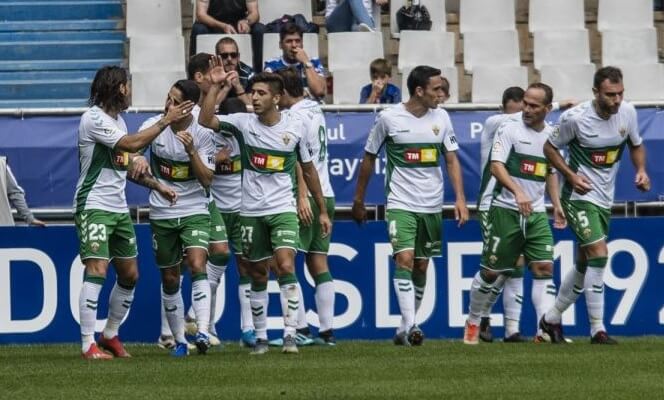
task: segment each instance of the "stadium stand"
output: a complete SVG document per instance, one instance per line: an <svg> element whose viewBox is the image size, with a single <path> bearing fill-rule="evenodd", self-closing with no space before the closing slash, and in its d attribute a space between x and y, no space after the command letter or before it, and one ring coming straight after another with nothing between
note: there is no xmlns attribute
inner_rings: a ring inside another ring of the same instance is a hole
<svg viewBox="0 0 664 400"><path fill-rule="evenodd" d="M311 0L280 0L276 1L272 0L259 0L259 5L260 21L266 24L279 18L286 14L291 15L298 14L302 14L308 21L312 21L312 7Z"/></svg>
<svg viewBox="0 0 664 400"><path fill-rule="evenodd" d="M553 30L578 30L585 29L585 25L584 4L583 0L559 0L555 1L545 0L529 0L529 31L533 32Z"/></svg>
<svg viewBox="0 0 664 400"><path fill-rule="evenodd" d="M282 53L279 46L279 33L266 33L263 37L263 59L266 60L277 57L280 57ZM303 42L304 50L310 58L319 58L319 35L314 33L304 33Z"/></svg>
<svg viewBox="0 0 664 400"><path fill-rule="evenodd" d="M333 89L333 99L335 104L357 104L359 100L361 88L370 81L368 64L360 68L339 68L334 70Z"/></svg>
<svg viewBox="0 0 664 400"><path fill-rule="evenodd" d="M539 31L533 32L534 44L534 67L539 70L544 65L555 65L586 64L590 63L590 49L588 36L588 32L585 28L580 30Z"/></svg>
<svg viewBox="0 0 664 400"><path fill-rule="evenodd" d="M382 32L341 32L328 34L328 69L333 72L339 69L359 69L368 70L368 66L373 59L384 57Z"/></svg>
<svg viewBox="0 0 664 400"><path fill-rule="evenodd" d="M662 101L664 98L664 64L659 63L657 64L634 64L616 65L622 69L625 89L625 97L627 100L656 101Z"/></svg>
<svg viewBox="0 0 664 400"><path fill-rule="evenodd" d="M657 45L657 34L654 28L646 28L637 30L607 30L602 32L602 65L646 64L658 63Z"/></svg>
<svg viewBox="0 0 664 400"><path fill-rule="evenodd" d="M621 0L599 0L598 8L597 27L600 32L608 30L627 30L649 28L653 27L654 15L652 0L631 0L627 1Z"/></svg>
<svg viewBox="0 0 664 400"><path fill-rule="evenodd" d="M126 0L127 13L126 18L127 23L126 28L127 36L130 37L148 35L167 35L182 36L181 9L180 2L169 0Z"/></svg>
<svg viewBox="0 0 664 400"><path fill-rule="evenodd" d="M474 103L500 103L502 98L502 94L505 88L512 86L519 86L525 88L528 84L528 69L524 66L513 66L485 65L485 66L476 66L473 72L472 89L472 97Z"/></svg>
<svg viewBox="0 0 664 400"><path fill-rule="evenodd" d="M400 36L398 58L398 70L411 69L418 65L428 64L438 66L454 66L455 46L456 39L454 33L450 32L410 31L402 31ZM422 51L421 45L426 43L426 51Z"/></svg>
<svg viewBox="0 0 664 400"><path fill-rule="evenodd" d="M446 15L445 0L420 0L420 4L426 7L430 15L432 23L431 32L443 32L447 30L446 27L447 22ZM397 11L403 6L407 4L407 0L390 0L390 33L393 38L400 38L400 33L397 25L396 16Z"/></svg>
<svg viewBox="0 0 664 400"><path fill-rule="evenodd" d="M520 52L517 32L514 30L505 30L503 31L490 31L466 32L464 35L464 66L467 72L473 72L476 67L481 66L520 66Z"/></svg>
<svg viewBox="0 0 664 400"><path fill-rule="evenodd" d="M554 96L554 101L559 101L569 99L574 99L578 101L589 100L592 96L592 92L591 88L592 84L593 76L595 72L595 64L589 64L567 65L543 65L540 70L541 76L541 81L547 83L553 88Z"/></svg>
<svg viewBox="0 0 664 400"><path fill-rule="evenodd" d="M464 0L460 2L459 28L462 35L468 32L489 31L502 31L515 29L515 0L494 0L490 1L480 0Z"/></svg>
<svg viewBox="0 0 664 400"><path fill-rule="evenodd" d="M135 107L163 107L165 101L166 95L173 84L178 80L187 78L185 72L179 70L175 71L161 71L155 74L154 71L140 72L132 72L132 105Z"/></svg>
<svg viewBox="0 0 664 400"><path fill-rule="evenodd" d="M222 37L231 37L238 45L241 61L248 65L252 65L252 60L253 54L251 42L251 36L247 34L237 34L233 35L225 34L206 34L202 35L198 35L196 46L197 52L204 52L212 54L215 54L215 45Z"/></svg>

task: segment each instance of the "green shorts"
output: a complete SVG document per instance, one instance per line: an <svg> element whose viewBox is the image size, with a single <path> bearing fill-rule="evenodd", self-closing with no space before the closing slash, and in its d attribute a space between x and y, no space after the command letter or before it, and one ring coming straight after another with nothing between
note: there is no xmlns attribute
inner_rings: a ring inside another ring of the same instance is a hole
<svg viewBox="0 0 664 400"><path fill-rule="evenodd" d="M239 212L221 212L222 218L226 227L226 231L227 235L230 240L232 250L234 254L242 254L241 230L240 217Z"/></svg>
<svg viewBox="0 0 664 400"><path fill-rule="evenodd" d="M271 258L276 250L282 248L288 248L296 251L299 245L299 239L298 235L299 229L297 214L293 212L287 212L276 214L256 217L252 216L240 216L242 247L244 257L251 262L255 262Z"/></svg>
<svg viewBox="0 0 664 400"><path fill-rule="evenodd" d="M327 254L329 249L331 235L327 235L326 237L322 237L321 228L319 221L320 211L314 199L309 196L309 202L313 215L313 223L309 226L300 225L300 230L299 234L300 238L300 243L299 250L306 253L314 253ZM331 221L333 220L335 211L335 197L326 197L325 199L327 212Z"/></svg>
<svg viewBox="0 0 664 400"><path fill-rule="evenodd" d="M397 209L391 209L386 211L386 217L388 224L388 232L393 250L393 255L403 251L410 250L415 252L415 258L421 259L441 256L442 236L442 213L418 213Z"/></svg>
<svg viewBox="0 0 664 400"><path fill-rule="evenodd" d="M563 209L570 226L574 233L581 247L595 243L607 238L608 236L611 211L586 201L570 200L561 200Z"/></svg>
<svg viewBox="0 0 664 400"><path fill-rule="evenodd" d="M187 248L201 248L207 251L209 242L210 220L209 215L194 215L185 217L159 220L150 220L152 232L153 246L157 265L161 268L171 267L177 265L182 261L183 253Z"/></svg>
<svg viewBox="0 0 664 400"><path fill-rule="evenodd" d="M228 241L227 230L221 215L214 201L211 201L208 206L208 210L210 214L210 230L209 243L222 243Z"/></svg>
<svg viewBox="0 0 664 400"><path fill-rule="evenodd" d="M479 211L477 212L477 216L479 221L482 238L482 241L485 242L488 235L488 228L490 227L489 220L489 211L487 210L485 211Z"/></svg>
<svg viewBox="0 0 664 400"><path fill-rule="evenodd" d="M514 270L519 256L523 254L528 264L535 262L553 262L553 237L546 212L534 212L525 220L518 211L493 206L489 211L489 225L484 243L481 261L481 267L498 272L506 272Z"/></svg>
<svg viewBox="0 0 664 400"><path fill-rule="evenodd" d="M85 210L78 213L74 216L77 233L80 242L79 247L79 252L81 260L89 258L105 259L109 260L113 258L133 258L137 256L137 248L136 237L132 221L128 213L116 213L100 210Z"/></svg>

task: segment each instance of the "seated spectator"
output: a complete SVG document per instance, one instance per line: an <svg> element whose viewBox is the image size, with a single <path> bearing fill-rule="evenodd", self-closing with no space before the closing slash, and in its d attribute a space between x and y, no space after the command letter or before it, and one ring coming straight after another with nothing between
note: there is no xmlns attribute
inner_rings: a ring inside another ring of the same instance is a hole
<svg viewBox="0 0 664 400"><path fill-rule="evenodd" d="M274 72L291 67L295 68L302 78L307 97L316 99L320 99L325 95L326 89L326 80L321 62L316 58L310 59L303 48L303 32L296 24L288 23L280 30L280 46L283 56L266 61L264 67L264 71L269 72Z"/></svg>
<svg viewBox="0 0 664 400"><path fill-rule="evenodd" d="M445 103L450 97L450 85L449 81L446 77L442 76L442 78L443 84L442 89L444 93L444 97L441 102L441 104Z"/></svg>
<svg viewBox="0 0 664 400"><path fill-rule="evenodd" d="M380 28L380 21L374 21L373 15L378 13L377 9L383 5L388 3L388 0L327 0L325 13L326 21L326 26L328 33L341 32L346 32L354 30L372 32Z"/></svg>
<svg viewBox="0 0 664 400"><path fill-rule="evenodd" d="M192 27L190 42L190 57L196 53L196 36L202 34L220 33L233 34L251 34L253 57L253 66L255 70L260 70L262 62L263 35L266 28L259 20L258 0L197 0L195 22Z"/></svg>
<svg viewBox="0 0 664 400"><path fill-rule="evenodd" d="M35 218L28 206L25 199L25 192L18 184L7 162L6 157L0 155L0 226L14 226L15 224L11 209L12 205L18 211L18 217L26 221L27 225L40 226L47 226L44 222Z"/></svg>
<svg viewBox="0 0 664 400"><path fill-rule="evenodd" d="M251 105L251 101L247 92L249 88L249 81L254 74L253 69L249 66L240 60L240 54L238 45L231 37L226 37L219 40L215 46L215 53L221 59L226 72L237 71L238 79L231 79L231 86L228 93L227 98L240 97L244 104Z"/></svg>
<svg viewBox="0 0 664 400"><path fill-rule="evenodd" d="M370 67L370 71L371 83L363 87L360 94L360 104L393 104L401 102L401 92L398 87L390 83L392 66L388 60L380 58L371 62Z"/></svg>

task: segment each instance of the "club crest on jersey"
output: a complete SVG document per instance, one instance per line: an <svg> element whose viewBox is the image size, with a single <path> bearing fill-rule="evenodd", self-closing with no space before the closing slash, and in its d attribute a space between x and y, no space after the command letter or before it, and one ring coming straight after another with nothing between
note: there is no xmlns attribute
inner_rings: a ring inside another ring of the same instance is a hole
<svg viewBox="0 0 664 400"><path fill-rule="evenodd" d="M550 137L554 139L558 137L560 133L560 129L559 125L555 125L553 128L552 132L550 136Z"/></svg>
<svg viewBox="0 0 664 400"><path fill-rule="evenodd" d="M100 247L99 243L95 242L91 243L90 247L92 251L92 252L96 253L99 249Z"/></svg>
<svg viewBox="0 0 664 400"><path fill-rule="evenodd" d="M495 255L491 255L489 258L489 262L491 265L495 265L496 261L497 263L498 257Z"/></svg>
<svg viewBox="0 0 664 400"><path fill-rule="evenodd" d="M592 230L589 228L585 228L582 233L584 239L588 239L590 238L592 234Z"/></svg>
<svg viewBox="0 0 664 400"><path fill-rule="evenodd" d="M619 131L619 133L621 137L625 137L627 130L625 127L621 127Z"/></svg>
<svg viewBox="0 0 664 400"><path fill-rule="evenodd" d="M291 139L288 132L286 132L282 134L282 139L285 145L288 145L290 143Z"/></svg>
<svg viewBox="0 0 664 400"><path fill-rule="evenodd" d="M440 132L440 127L437 125L433 125L432 128L433 133L436 135L438 135Z"/></svg>

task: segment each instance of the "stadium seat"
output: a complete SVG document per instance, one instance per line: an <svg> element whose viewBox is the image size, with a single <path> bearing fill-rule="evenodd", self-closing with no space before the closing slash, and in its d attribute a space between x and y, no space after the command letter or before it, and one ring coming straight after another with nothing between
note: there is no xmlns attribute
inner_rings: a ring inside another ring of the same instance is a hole
<svg viewBox="0 0 664 400"><path fill-rule="evenodd" d="M585 29L584 0L558 0L554 1L548 0L529 0L529 31L533 32L551 30L578 30Z"/></svg>
<svg viewBox="0 0 664 400"><path fill-rule="evenodd" d="M370 83L369 71L368 64L361 68L339 68L333 71L333 100L334 104L358 104L360 97L360 92L362 87Z"/></svg>
<svg viewBox="0 0 664 400"><path fill-rule="evenodd" d="M267 24L281 17L285 14L291 15L298 14L302 14L308 22L312 20L312 4L311 0L259 0L259 6L260 22Z"/></svg>
<svg viewBox="0 0 664 400"><path fill-rule="evenodd" d="M593 96L592 89L595 64L581 64L579 65L543 65L540 70L541 74L541 82L545 83L552 87L555 101L570 99L581 101L591 99Z"/></svg>
<svg viewBox="0 0 664 400"><path fill-rule="evenodd" d="M500 103L502 99L502 94L505 88L512 86L519 86L523 88L527 87L528 83L528 71L526 66L494 66L488 65L486 66L478 66L474 68L472 80L472 103Z"/></svg>
<svg viewBox="0 0 664 400"><path fill-rule="evenodd" d="M129 67L131 73L137 72L158 71L185 71L185 64L184 41L183 36L155 36L137 36L130 38L129 55Z"/></svg>
<svg viewBox="0 0 664 400"><path fill-rule="evenodd" d="M340 32L328 34L328 66L330 71L334 71L337 69L357 69L367 71L369 70L369 64L375 59L384 57L382 32Z"/></svg>
<svg viewBox="0 0 664 400"><path fill-rule="evenodd" d="M618 65L623 74L624 92L625 99L629 101L661 101L664 97L664 64L658 63L636 65L638 64Z"/></svg>
<svg viewBox="0 0 664 400"><path fill-rule="evenodd" d="M590 62L590 49L587 30L537 31L533 33L534 41L534 68L539 69L544 65L581 64L586 64Z"/></svg>
<svg viewBox="0 0 664 400"><path fill-rule="evenodd" d="M657 44L657 33L655 28L646 28L648 29L619 31L607 30L602 32L602 61L603 65L644 64L658 63Z"/></svg>
<svg viewBox="0 0 664 400"><path fill-rule="evenodd" d="M215 54L215 45L222 37L230 37L237 42L240 53L240 60L251 67L253 64L252 58L253 54L251 42L251 35L247 34L237 34L233 35L225 34L205 34L196 36L196 48L197 52L204 52L212 54Z"/></svg>
<svg viewBox="0 0 664 400"><path fill-rule="evenodd" d="M515 0L462 0L460 4L459 27L462 34L469 32L486 31L502 31L515 29Z"/></svg>
<svg viewBox="0 0 664 400"><path fill-rule="evenodd" d="M432 23L431 31L446 31L446 23L445 0L420 0L420 4L426 7L430 15ZM401 7L407 4L408 0L390 0L390 31L393 38L399 38L400 34L396 20L396 13Z"/></svg>
<svg viewBox="0 0 664 400"><path fill-rule="evenodd" d="M263 62L272 58L282 57L282 52L279 46L279 33L266 33L263 37ZM310 58L318 58L319 54L318 43L319 43L318 34L312 33L305 33L303 39L303 46L305 51Z"/></svg>
<svg viewBox="0 0 664 400"><path fill-rule="evenodd" d="M597 29L601 32L608 30L627 30L649 28L654 27L654 21L653 0L599 0L598 8Z"/></svg>
<svg viewBox="0 0 664 400"><path fill-rule="evenodd" d="M127 37L131 37L142 35L167 35L182 36L181 11L181 6L180 1L166 0L127 0L126 9L126 31Z"/></svg>
<svg viewBox="0 0 664 400"><path fill-rule="evenodd" d="M140 72L132 72L132 107L163 107L168 92L172 85L178 80L186 78L184 70L180 71L164 71L156 73L150 71Z"/></svg>
<svg viewBox="0 0 664 400"><path fill-rule="evenodd" d="M402 71L407 68L409 69L419 65L453 66L455 62L455 34L451 32L409 31L402 31L400 35L398 57L398 70ZM422 45L426 43L426 51L422 51Z"/></svg>
<svg viewBox="0 0 664 400"><path fill-rule="evenodd" d="M451 104L458 103L458 71L456 67L452 66L446 66L442 67L435 65L431 65L437 68L441 69L442 75L449 81L450 85L450 97L445 104ZM410 98L407 86L407 78L409 74L412 69L408 68L402 72L402 83L401 87L402 93L402 101L406 101Z"/></svg>
<svg viewBox="0 0 664 400"><path fill-rule="evenodd" d="M496 65L520 66L520 58L518 36L516 30L509 30L507 31L485 32L467 32L464 36L464 66L467 71L472 72L475 66Z"/></svg>

